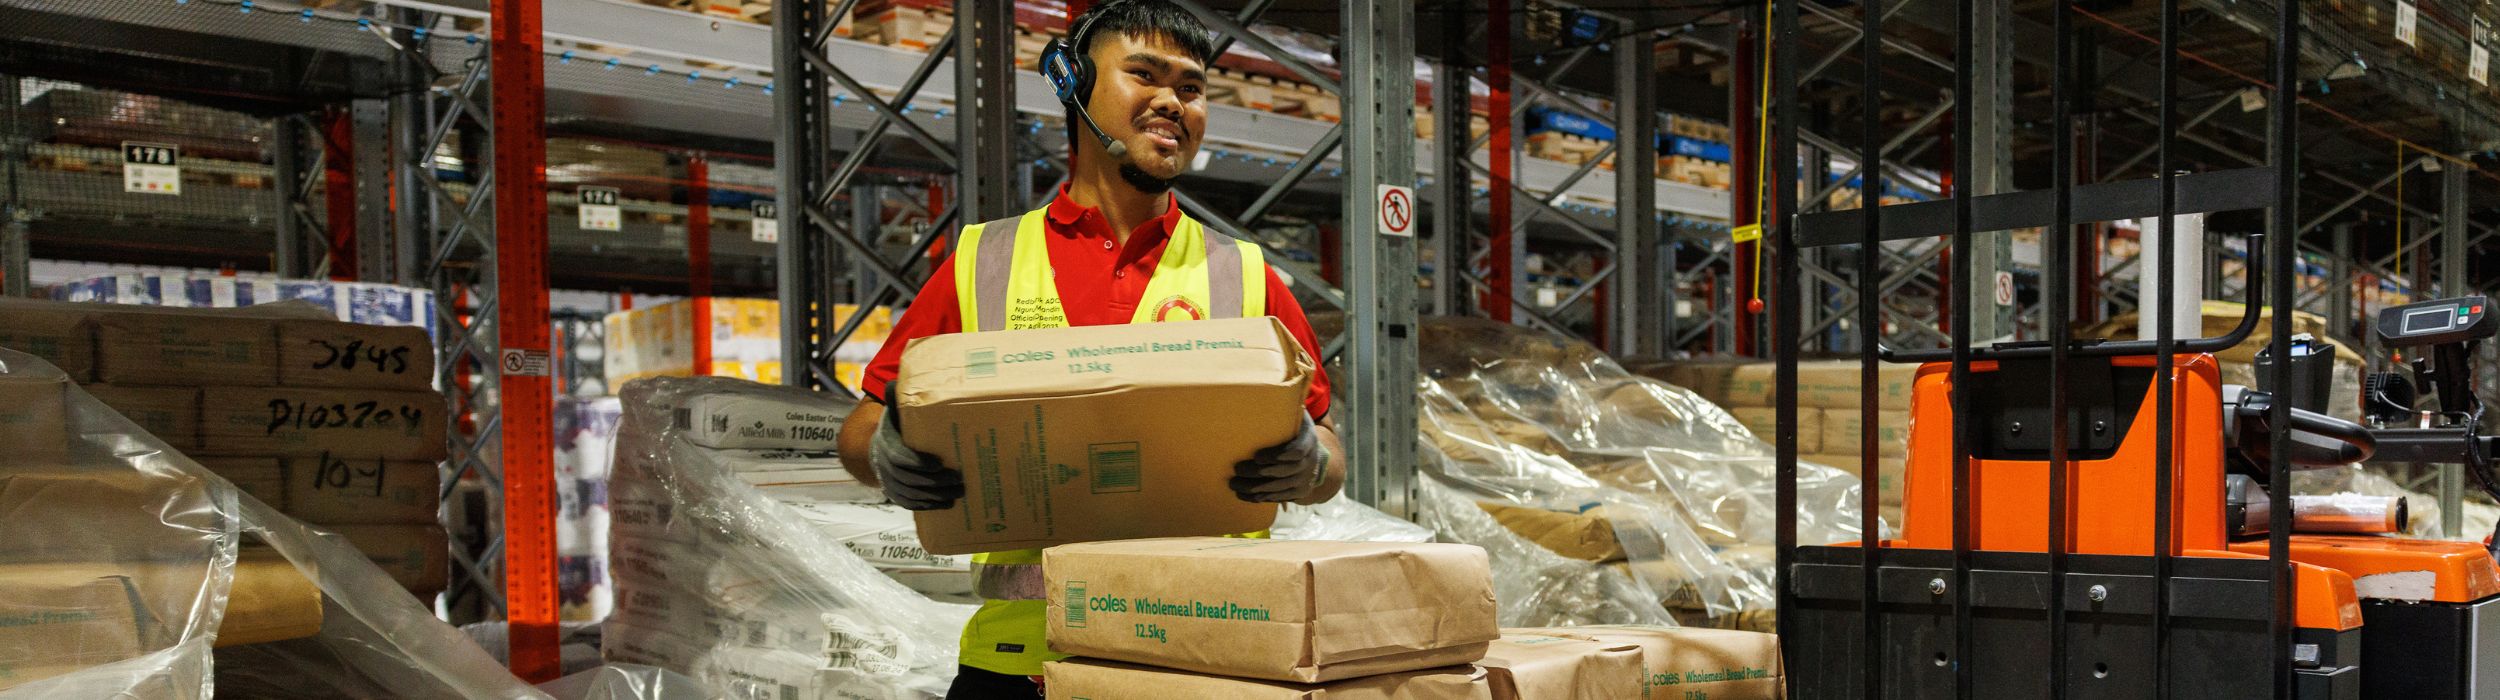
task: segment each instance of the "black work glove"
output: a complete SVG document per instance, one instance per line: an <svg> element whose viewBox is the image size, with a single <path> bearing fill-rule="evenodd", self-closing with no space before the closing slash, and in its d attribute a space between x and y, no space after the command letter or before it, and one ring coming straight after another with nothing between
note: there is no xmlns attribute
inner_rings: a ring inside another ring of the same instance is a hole
<svg viewBox="0 0 2500 700"><path fill-rule="evenodd" d="M880 481L884 495L892 502L909 510L938 510L952 507L964 492L961 472L944 465L936 456L915 450L904 444L899 427L899 409L888 406L872 440L870 461Z"/></svg>
<svg viewBox="0 0 2500 700"><path fill-rule="evenodd" d="M1240 499L1249 502L1266 502L1277 503L1299 501L1315 492L1324 480L1329 455L1317 437L1316 424L1304 413L1300 430L1294 437L1284 443L1259 450L1249 459L1236 464L1234 477L1230 479L1230 487Z"/></svg>

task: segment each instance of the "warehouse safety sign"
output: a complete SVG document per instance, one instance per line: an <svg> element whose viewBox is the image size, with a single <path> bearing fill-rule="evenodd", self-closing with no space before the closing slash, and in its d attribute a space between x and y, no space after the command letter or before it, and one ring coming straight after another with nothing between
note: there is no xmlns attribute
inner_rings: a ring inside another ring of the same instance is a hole
<svg viewBox="0 0 2500 700"><path fill-rule="evenodd" d="M125 141L122 145L125 192L172 195L179 195L181 182L179 146L160 143Z"/></svg>
<svg viewBox="0 0 2500 700"><path fill-rule="evenodd" d="M1379 234L1389 236L1411 236L1415 210L1411 189L1406 187L1383 184L1378 186L1377 219Z"/></svg>

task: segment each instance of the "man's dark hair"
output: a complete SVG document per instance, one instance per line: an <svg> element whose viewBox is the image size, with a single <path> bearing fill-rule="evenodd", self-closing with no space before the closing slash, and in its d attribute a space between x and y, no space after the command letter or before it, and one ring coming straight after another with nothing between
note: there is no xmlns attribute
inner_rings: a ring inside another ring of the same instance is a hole
<svg viewBox="0 0 2500 700"><path fill-rule="evenodd" d="M1069 36L1071 42L1083 39L1088 45L1071 45L1074 51L1085 55L1094 39L1114 34L1123 34L1167 42L1189 54L1203 65L1213 65L1214 42L1209 30L1191 12L1168 0L1108 0L1095 4L1069 22L1070 31L1092 24L1085 37Z"/></svg>
<svg viewBox="0 0 2500 700"><path fill-rule="evenodd" d="M1118 34L1163 42L1188 54L1202 65L1212 67L1215 48L1211 33L1191 12L1167 0L1107 0L1095 4L1069 21L1071 49L1076 54L1090 56L1091 43L1103 37ZM1123 166L1123 175L1149 193L1161 191L1149 183L1168 189L1170 183L1157 181L1135 170L1134 166ZM1067 142L1074 151L1083 132L1072 109L1064 113ZM1111 67L1096 65L1091 77L1097 82L1104 79L1103 72ZM1090 100L1092 84L1087 84L1085 93L1077 95L1078 100ZM1082 38L1073 34L1078 28L1086 27L1088 22L1094 23Z"/></svg>

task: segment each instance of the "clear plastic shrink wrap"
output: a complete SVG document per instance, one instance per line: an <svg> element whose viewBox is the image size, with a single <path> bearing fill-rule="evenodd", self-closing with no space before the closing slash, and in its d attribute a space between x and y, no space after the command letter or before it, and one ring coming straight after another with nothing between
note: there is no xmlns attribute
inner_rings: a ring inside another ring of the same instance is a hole
<svg viewBox="0 0 2500 700"><path fill-rule="evenodd" d="M604 655L612 662L642 663L683 673L732 698L919 698L940 696L956 671L956 641L973 606L933 601L861 556L861 550L877 554L888 567L914 561L942 571L954 562L913 552L917 540L904 516L898 530L860 523L859 513L889 506L842 500L874 498L874 492L825 469L830 464L831 432L741 429L791 418L819 422L848 413L849 403L828 395L725 378L650 378L627 384L610 490L612 567L618 602L604 628ZM865 542L827 534L836 526L891 534ZM704 428L731 425L735 440L704 436Z"/></svg>
<svg viewBox="0 0 2500 700"><path fill-rule="evenodd" d="M1631 373L1586 343L1489 320L1433 316L1422 325L1418 380L1423 521L1445 540L1478 544L1493 552L1504 626L1526 626L1650 621L1656 611L1686 623L1768 630L1775 598L1771 584L1776 530L1774 452L1720 407L1681 387ZM1800 542L1843 542L1857 539L1860 480L1837 468L1800 462L1798 476ZM1322 340L1333 335L1340 317L1314 316Z"/></svg>
<svg viewBox="0 0 2500 700"><path fill-rule="evenodd" d="M543 697L451 626L439 620L341 538L288 519L161 442L86 394L57 369L29 355L0 349L0 443L9 446L0 472L0 535L0 619L27 623L0 626L0 698L206 698L219 691L234 697Z"/></svg>

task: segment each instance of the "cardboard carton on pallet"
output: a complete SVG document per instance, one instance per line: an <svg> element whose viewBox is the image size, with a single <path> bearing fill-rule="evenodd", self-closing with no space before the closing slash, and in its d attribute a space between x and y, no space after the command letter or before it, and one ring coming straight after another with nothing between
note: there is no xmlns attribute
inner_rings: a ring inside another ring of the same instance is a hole
<svg viewBox="0 0 2500 700"><path fill-rule="evenodd" d="M853 15L852 39L925 51L943 39L950 29L953 21L951 7L938 7L917 3L864 3Z"/></svg>

